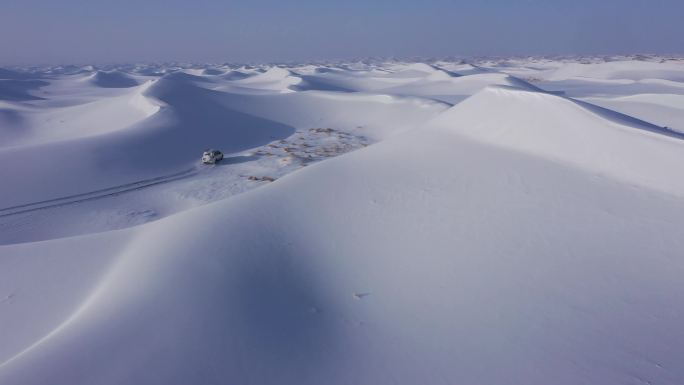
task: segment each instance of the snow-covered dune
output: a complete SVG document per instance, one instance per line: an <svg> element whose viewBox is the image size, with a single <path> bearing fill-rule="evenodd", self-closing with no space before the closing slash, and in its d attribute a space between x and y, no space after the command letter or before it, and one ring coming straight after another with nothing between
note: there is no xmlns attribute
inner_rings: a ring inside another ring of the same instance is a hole
<svg viewBox="0 0 684 385"><path fill-rule="evenodd" d="M525 81L503 73L483 73L460 77L441 77L421 79L411 83L382 90L386 93L404 95L413 95L427 97L452 103L457 103L487 87L496 85L505 86L512 86L524 89L536 91L542 91L541 89Z"/></svg>
<svg viewBox="0 0 684 385"><path fill-rule="evenodd" d="M634 116L638 116L648 121L671 129L684 134L684 95L680 94L656 93L641 93L635 95L611 97L598 97L584 98L585 101L629 115Z"/></svg>
<svg viewBox="0 0 684 385"><path fill-rule="evenodd" d="M43 99L34 92L49 83L41 80L8 79L0 79L0 101L23 101L38 100Z"/></svg>
<svg viewBox="0 0 684 385"><path fill-rule="evenodd" d="M238 77L235 83L248 89L257 90L275 91L284 93L289 92L293 92L292 87L300 83L302 79L290 70L278 67L272 67L266 71L253 76L247 77L241 79ZM235 74L231 74L231 78L235 80Z"/></svg>
<svg viewBox="0 0 684 385"><path fill-rule="evenodd" d="M531 75L565 63L532 63L514 59L505 63L480 63L487 71L432 76L436 71L466 69L464 64L354 63L318 70L299 66L302 87L311 79L334 79L343 90L297 89L286 80L298 70L278 68L238 80L196 69L164 76L140 89L120 90L96 103L123 99L135 90L157 110L128 127L86 137L21 148L46 150L55 160L48 172L12 161L11 150L1 150L1 179L20 186L1 189L3 205L58 194L59 187L44 190L37 180L53 184L71 174L70 189L89 197L87 188L134 179L196 166L197 146L215 146L232 153L225 164L202 168L148 190L146 185L116 198L104 195L87 202L67 201L65 208L45 208L20 214L0 209L0 232L15 232L25 243L0 245L0 385L63 384L433 384L679 384L683 382L684 264L684 188L678 170L684 159L684 143L679 134L644 120L539 89ZM168 213L141 225L98 227L98 235L74 223L99 214L104 224L115 209L143 210L162 201ZM436 79L449 83L445 96L471 96L451 107L428 94ZM68 162L66 153L73 150L94 152L86 166ZM23 116L47 102L27 101L5 106ZM381 83L413 88L414 95L398 95L374 88ZM634 100L667 107L676 97L634 96ZM157 158L145 152L151 148L171 151ZM62 221L71 232L50 231ZM506 72L531 74L525 81ZM362 93L356 86L365 79L370 83ZM206 196L200 208L188 202Z"/></svg>
<svg viewBox="0 0 684 385"><path fill-rule="evenodd" d="M491 87L475 95L436 118L432 125L443 127L484 142L580 167L594 174L618 178L630 183L679 195L684 195L684 182L679 178L673 178L671 171L684 161L684 142L681 135L646 122L594 106L552 95L513 88ZM491 114L492 109L498 113Z"/></svg>
<svg viewBox="0 0 684 385"><path fill-rule="evenodd" d="M330 126L376 140L380 140L407 129L415 127L431 119L449 107L448 104L421 98L355 92L351 93L343 92L308 91L293 93L255 96L233 95L224 99L227 105L240 111L261 116L296 127L305 127Z"/></svg>
<svg viewBox="0 0 684 385"><path fill-rule="evenodd" d="M110 88L125 88L137 86L139 83L133 78L124 73L117 71L111 71L107 72L103 71L98 71L90 77L89 80L92 84L99 87Z"/></svg>
<svg viewBox="0 0 684 385"><path fill-rule="evenodd" d="M0 148L19 147L96 136L125 129L141 121L159 111L160 105L142 95L151 84L151 81L140 86L133 88L129 92L116 96L98 99L91 102L55 109L42 109L33 107L16 110L19 118L14 122L9 122L0 131L0 136L3 140Z"/></svg>

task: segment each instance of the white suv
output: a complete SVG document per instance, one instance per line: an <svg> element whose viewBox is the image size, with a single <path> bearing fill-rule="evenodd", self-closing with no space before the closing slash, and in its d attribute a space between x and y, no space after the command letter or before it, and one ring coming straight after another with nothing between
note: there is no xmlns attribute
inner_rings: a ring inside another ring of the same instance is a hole
<svg viewBox="0 0 684 385"><path fill-rule="evenodd" d="M202 162L205 164L214 164L222 160L223 159L223 155L222 151L209 149L204 151L202 158Z"/></svg>

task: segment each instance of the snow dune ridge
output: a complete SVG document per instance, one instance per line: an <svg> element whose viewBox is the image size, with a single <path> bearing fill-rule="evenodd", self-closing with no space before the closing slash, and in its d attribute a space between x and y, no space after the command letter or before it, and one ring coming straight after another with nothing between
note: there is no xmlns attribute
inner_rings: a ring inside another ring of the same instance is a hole
<svg viewBox="0 0 684 385"><path fill-rule="evenodd" d="M612 177L631 183L680 196L684 194L684 179L672 178L671 170L678 168L683 160L684 142L681 135L638 119L583 102L551 94L504 86L490 86L443 113L426 125L448 130L491 145L503 147L582 168L592 174Z"/></svg>

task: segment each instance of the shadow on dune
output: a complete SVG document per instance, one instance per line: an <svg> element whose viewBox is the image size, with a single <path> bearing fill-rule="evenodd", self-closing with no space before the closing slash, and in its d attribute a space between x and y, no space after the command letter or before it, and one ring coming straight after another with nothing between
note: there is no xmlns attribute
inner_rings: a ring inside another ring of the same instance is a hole
<svg viewBox="0 0 684 385"><path fill-rule="evenodd" d="M319 272L311 269L312 255L288 248L286 236L262 221L249 221L236 210L237 219L221 220L205 211L203 216L186 218L191 222L181 222L149 232L136 249L117 263L99 286L93 301L84 306L75 319L59 330L56 336L14 362L11 369L0 370L0 383L34 385L49 383L72 384L164 384L171 385L202 384L320 384L340 359L341 341L335 303L330 300L329 283L322 281ZM170 234L176 235L151 251L147 247L156 243L157 236ZM200 224L209 226L207 231L185 231L188 225L197 229Z"/></svg>
<svg viewBox="0 0 684 385"><path fill-rule="evenodd" d="M261 157L252 155L253 156L239 156L225 157L221 162L217 163L217 166L224 166L243 163L257 160Z"/></svg>
<svg viewBox="0 0 684 385"><path fill-rule="evenodd" d="M244 257L236 274L237 280L234 285L234 293L238 296L233 308L240 336L246 346L249 361L257 361L267 362L271 373L264 373L263 383L275 383L282 379L280 375L290 374L295 367L300 374L286 380L291 383L325 370L327 364L333 364L339 337L333 317L335 310L333 305L325 302L326 289L304 264L308 256L295 254L283 249L271 255L253 255L249 258Z"/></svg>
<svg viewBox="0 0 684 385"><path fill-rule="evenodd" d="M684 133L682 133L668 129L631 116L586 102L569 98L567 99L601 117L614 122L630 127L645 130L679 139L684 139Z"/></svg>
<svg viewBox="0 0 684 385"><path fill-rule="evenodd" d="M563 91L548 91L536 86L529 82L514 76L508 75L507 78L513 87L517 87L521 89L531 91L549 94L558 96L562 96L566 93ZM501 87L506 87L505 85Z"/></svg>
<svg viewBox="0 0 684 385"><path fill-rule="evenodd" d="M227 72L223 69L217 68L205 68L202 72L203 75L209 75L209 76L225 74L223 73Z"/></svg>
<svg viewBox="0 0 684 385"><path fill-rule="evenodd" d="M213 82L209 78L202 76L193 75L186 72L180 71L175 71L163 76L162 80L166 82L170 81L181 82L185 82L189 84L196 83L208 83Z"/></svg>
<svg viewBox="0 0 684 385"><path fill-rule="evenodd" d="M222 79L231 81L236 80L240 80L248 78L252 76L254 76L254 74L246 73L240 71L234 70L222 75L221 76Z"/></svg>
<svg viewBox="0 0 684 385"><path fill-rule="evenodd" d="M12 109L8 109L0 108L0 134L2 133L4 128L10 128L18 126L24 121L23 115L17 111Z"/></svg>
<svg viewBox="0 0 684 385"><path fill-rule="evenodd" d="M15 101L43 100L45 99L31 94L30 91L34 91L49 84L48 82L40 80L29 80L7 79L5 80L0 80L0 100Z"/></svg>
<svg viewBox="0 0 684 385"><path fill-rule="evenodd" d="M298 91L307 91L311 90L322 91L345 92L356 92L356 90L342 86L333 81L328 80L319 76L305 75L300 75L302 82L289 88Z"/></svg>
<svg viewBox="0 0 684 385"><path fill-rule="evenodd" d="M4 145L11 143L13 139L19 138L26 134L28 130L24 125L25 119L22 114L17 111L10 109L6 109L0 108L0 149Z"/></svg>

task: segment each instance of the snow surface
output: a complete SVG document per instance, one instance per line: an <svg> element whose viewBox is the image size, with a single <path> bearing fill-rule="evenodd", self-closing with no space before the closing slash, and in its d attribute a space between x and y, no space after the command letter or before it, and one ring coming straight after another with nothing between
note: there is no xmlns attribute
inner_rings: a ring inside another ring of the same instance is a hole
<svg viewBox="0 0 684 385"><path fill-rule="evenodd" d="M684 60L640 56L605 58L519 58L471 61L312 63L273 66L199 65L126 65L102 68L74 66L0 69L0 384L516 384L684 384L684 253L684 185L680 170L684 160ZM208 147L224 150L226 158L215 166L200 165L199 156Z"/></svg>

